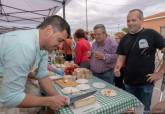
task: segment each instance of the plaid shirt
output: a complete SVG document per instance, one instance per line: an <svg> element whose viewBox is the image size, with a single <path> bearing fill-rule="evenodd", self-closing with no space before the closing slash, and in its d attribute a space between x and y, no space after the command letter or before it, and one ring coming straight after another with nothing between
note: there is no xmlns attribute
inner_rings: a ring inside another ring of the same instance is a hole
<svg viewBox="0 0 165 114"><path fill-rule="evenodd" d="M92 46L92 51L91 51L92 53L90 61L90 69L95 73L103 73L108 70L113 69L115 65L117 57L116 51L117 47L117 45L116 41L108 36L105 40L104 42L104 46L98 46L97 42L94 42ZM94 52L97 51L101 52L105 54L105 60L100 60L96 59Z"/></svg>

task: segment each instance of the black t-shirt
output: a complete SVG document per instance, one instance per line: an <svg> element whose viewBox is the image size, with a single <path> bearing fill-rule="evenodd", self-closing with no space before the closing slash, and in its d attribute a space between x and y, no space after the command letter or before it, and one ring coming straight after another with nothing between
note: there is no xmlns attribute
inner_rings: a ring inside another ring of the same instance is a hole
<svg viewBox="0 0 165 114"><path fill-rule="evenodd" d="M163 49L161 48L165 47L165 39L157 32L153 30L149 29L142 29L141 31L135 34L129 34L128 32L127 36L126 34L119 44L117 51L117 54L126 56L126 61L125 65L126 65L124 72L124 80L126 84L133 85L143 85L149 83L146 81L147 79L146 75L150 73L153 73L155 68L155 57L156 49Z"/></svg>

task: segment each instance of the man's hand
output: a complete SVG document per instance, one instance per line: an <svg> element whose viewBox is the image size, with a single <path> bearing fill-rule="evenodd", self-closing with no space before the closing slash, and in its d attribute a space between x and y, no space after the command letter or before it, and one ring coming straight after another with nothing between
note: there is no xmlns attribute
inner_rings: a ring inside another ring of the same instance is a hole
<svg viewBox="0 0 165 114"><path fill-rule="evenodd" d="M50 97L50 104L48 105L50 109L54 110L58 110L64 106L64 104L65 106L67 102L65 101L67 101L67 97L58 95Z"/></svg>
<svg viewBox="0 0 165 114"><path fill-rule="evenodd" d="M92 55L92 52L90 51L89 52L88 50L87 55L89 59Z"/></svg>
<svg viewBox="0 0 165 114"><path fill-rule="evenodd" d="M120 77L121 74L119 69L114 69L114 74L116 77Z"/></svg>
<svg viewBox="0 0 165 114"><path fill-rule="evenodd" d="M118 56L114 70L114 74L116 77L120 77L121 73L120 70L124 65L126 60L126 56L122 55L118 55Z"/></svg>
<svg viewBox="0 0 165 114"><path fill-rule="evenodd" d="M160 80L163 75L162 73L156 72L157 73L148 74L147 77L148 77L147 81L151 83L153 82L154 83L159 80Z"/></svg>
<svg viewBox="0 0 165 114"><path fill-rule="evenodd" d="M28 75L28 79L38 80L37 79L35 76L35 72L30 72Z"/></svg>
<svg viewBox="0 0 165 114"><path fill-rule="evenodd" d="M153 113L157 114L155 113L159 114L157 113L164 114L165 112L165 101L163 101L159 103L154 106L151 111L151 114L155 114Z"/></svg>
<svg viewBox="0 0 165 114"><path fill-rule="evenodd" d="M101 52L96 51L95 54L96 59L103 60L105 59L105 54Z"/></svg>

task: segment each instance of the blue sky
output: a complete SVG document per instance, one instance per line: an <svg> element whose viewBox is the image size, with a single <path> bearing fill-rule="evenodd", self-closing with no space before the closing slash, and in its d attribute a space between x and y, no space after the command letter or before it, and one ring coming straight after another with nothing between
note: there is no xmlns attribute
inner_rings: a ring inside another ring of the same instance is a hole
<svg viewBox="0 0 165 114"><path fill-rule="evenodd" d="M137 8L141 9L144 13L144 15L145 17L159 12L165 11L165 0L89 0L87 1L88 5L88 16L89 30L92 30L93 26L100 23L104 24L108 30L114 32L119 30L125 26L126 26L126 18L128 11L132 9ZM71 1L66 7L66 18L70 25L71 25L72 31L73 33L76 29L81 28L86 29L86 22L85 5L85 1L87 0L71 0ZM57 14L62 15L62 12L61 11Z"/></svg>

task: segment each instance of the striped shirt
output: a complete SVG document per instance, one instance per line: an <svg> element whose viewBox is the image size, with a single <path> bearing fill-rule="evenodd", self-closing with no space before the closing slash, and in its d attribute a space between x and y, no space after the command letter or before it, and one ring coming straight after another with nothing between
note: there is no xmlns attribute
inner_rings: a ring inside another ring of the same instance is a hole
<svg viewBox="0 0 165 114"><path fill-rule="evenodd" d="M105 40L104 43L104 45L102 46L98 46L97 42L94 42L92 46L91 53L92 53L90 61L90 69L93 71L91 72L98 73L104 73L104 72L114 68L116 62L117 56L116 52L117 46L117 45L116 41L108 36ZM100 60L96 59L94 52L95 52L97 51L101 52L105 54L105 60Z"/></svg>

